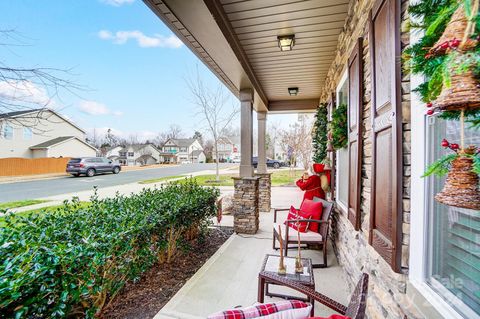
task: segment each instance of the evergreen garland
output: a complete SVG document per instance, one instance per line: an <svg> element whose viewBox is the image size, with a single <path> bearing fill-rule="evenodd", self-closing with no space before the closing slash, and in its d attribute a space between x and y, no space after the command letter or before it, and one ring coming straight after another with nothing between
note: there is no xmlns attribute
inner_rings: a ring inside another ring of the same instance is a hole
<svg viewBox="0 0 480 319"><path fill-rule="evenodd" d="M317 109L315 116L315 120L314 127L312 134L312 139L314 152L313 159L315 163L320 163L324 161L327 156L327 135L328 113L327 106L325 103L320 105Z"/></svg>
<svg viewBox="0 0 480 319"><path fill-rule="evenodd" d="M348 143L348 127L347 108L347 104L340 104L332 113L331 129L332 131L332 144L335 150L338 150L347 147Z"/></svg>
<svg viewBox="0 0 480 319"><path fill-rule="evenodd" d="M409 10L410 14L414 17L419 18L419 24L410 24L414 29L422 30L424 34L420 41L404 50L404 59L410 62L409 67L411 72L424 75L426 79L416 90L420 95L423 102L428 103L435 100L440 93L443 85L448 82L450 73L452 70L452 59L447 55L430 55L429 51L442 35L453 14L461 2L468 11L471 5L471 0L464 0L460 2L457 0L421 0L418 4L410 5ZM469 63L468 67L472 67L475 75L480 77L480 44L470 53L473 57ZM473 110L465 112L466 119L478 128L480 119L480 110ZM460 111L444 111L438 117L446 119L458 120ZM478 38L480 34L480 16L477 14L477 21L475 31L473 37Z"/></svg>

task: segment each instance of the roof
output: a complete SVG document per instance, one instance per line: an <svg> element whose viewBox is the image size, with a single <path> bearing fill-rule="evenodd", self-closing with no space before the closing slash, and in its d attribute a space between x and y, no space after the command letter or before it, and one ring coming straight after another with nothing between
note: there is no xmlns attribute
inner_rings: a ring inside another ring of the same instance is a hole
<svg viewBox="0 0 480 319"><path fill-rule="evenodd" d="M74 139L75 139L92 148L93 149L97 150L96 148L82 140L76 137L72 136L64 136L62 137L58 137L36 145L30 147L30 149L47 149L49 148L68 141Z"/></svg>
<svg viewBox="0 0 480 319"><path fill-rule="evenodd" d="M190 156L198 156L204 152L201 150L193 150L190 154Z"/></svg>
<svg viewBox="0 0 480 319"><path fill-rule="evenodd" d="M156 150L156 151L160 152L156 147L154 144L149 143L147 144L134 144L128 145L120 149L119 152L126 152L130 149L133 149L133 151L138 151L148 146L150 146Z"/></svg>
<svg viewBox="0 0 480 319"><path fill-rule="evenodd" d="M56 115L66 122L73 126L79 130L84 133L86 133L86 131L81 128L68 119L57 112L49 108L42 108L40 109L33 109L17 111L9 112L0 114L0 119L5 118L9 118L16 117L18 116L36 112L50 112Z"/></svg>
<svg viewBox="0 0 480 319"><path fill-rule="evenodd" d="M177 146L182 147L187 147L193 144L196 140L197 139L191 138L188 138L184 139L170 139L165 143L172 142Z"/></svg>

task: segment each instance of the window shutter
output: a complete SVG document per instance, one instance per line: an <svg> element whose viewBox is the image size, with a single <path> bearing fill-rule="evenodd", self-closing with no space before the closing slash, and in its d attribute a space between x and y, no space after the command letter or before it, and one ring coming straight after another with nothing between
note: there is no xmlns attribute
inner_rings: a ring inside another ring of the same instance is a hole
<svg viewBox="0 0 480 319"><path fill-rule="evenodd" d="M348 118L348 131L349 141L348 145L349 157L349 179L348 202L348 218L353 225L355 230L359 230L361 225L360 203L361 187L361 174L362 136L362 120L363 98L363 38L360 37L357 42L350 57L348 63L349 97Z"/></svg>
<svg viewBox="0 0 480 319"><path fill-rule="evenodd" d="M370 227L369 242L374 248L391 266L394 271L400 272L401 264L401 248L402 188L402 146L400 84L400 1L390 0L377 0L373 7L370 17L369 41L371 58L372 96L371 117L372 131L372 169L370 215Z"/></svg>

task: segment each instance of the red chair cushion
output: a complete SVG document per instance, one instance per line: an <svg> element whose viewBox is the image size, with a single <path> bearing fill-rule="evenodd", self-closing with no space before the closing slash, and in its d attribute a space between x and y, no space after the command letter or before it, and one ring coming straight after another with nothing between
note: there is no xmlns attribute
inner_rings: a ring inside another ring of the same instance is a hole
<svg viewBox="0 0 480 319"><path fill-rule="evenodd" d="M301 213L308 214L306 215L312 216L309 218L313 219L320 220L322 215L323 207L322 203L320 202L314 202L313 200L305 199L302 203L302 204L300 208ZM312 231L317 232L319 231L319 223L315 223L311 222L313 223L309 223L308 229Z"/></svg>
<svg viewBox="0 0 480 319"><path fill-rule="evenodd" d="M306 219L310 219L311 215L296 209L292 206L291 207L288 216L287 215L287 220ZM299 222L297 228L297 223L288 223L288 226L298 231L298 232L302 232L305 233L309 227L310 222ZM286 221L284 225L287 225Z"/></svg>
<svg viewBox="0 0 480 319"><path fill-rule="evenodd" d="M328 317L311 317L307 319L351 319L351 318L346 316L335 314L332 315Z"/></svg>

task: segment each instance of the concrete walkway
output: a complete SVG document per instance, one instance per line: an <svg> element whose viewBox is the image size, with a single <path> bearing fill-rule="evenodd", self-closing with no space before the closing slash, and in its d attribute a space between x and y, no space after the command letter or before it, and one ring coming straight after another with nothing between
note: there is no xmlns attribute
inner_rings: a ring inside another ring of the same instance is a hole
<svg viewBox="0 0 480 319"><path fill-rule="evenodd" d="M212 313L238 306L246 306L253 305L257 299L257 277L265 255L269 253L278 254L278 252L272 250L272 235L273 213L260 213L260 231L255 236L239 235L233 235L204 265L182 288L155 317L155 319L177 318L188 319L204 318ZM334 299L346 304L348 299L346 290L347 286L343 276L343 272L336 259L330 246L328 258L329 267L325 269L314 269L316 290ZM288 207L292 205L298 207L303 194L294 187L272 187L272 207ZM301 255L312 258L314 262L321 262L321 251L304 250ZM315 307L315 315L328 316L334 312L317 303ZM221 225L233 225L233 216L224 216ZM271 291L287 291L287 288L275 287ZM288 254L294 257L295 249ZM285 219L285 214L282 214L280 220ZM267 302L274 299L266 298Z"/></svg>

